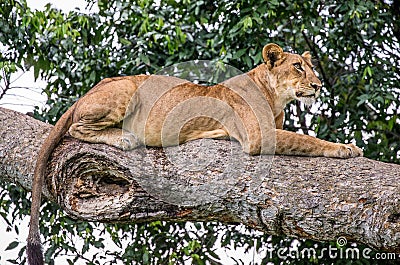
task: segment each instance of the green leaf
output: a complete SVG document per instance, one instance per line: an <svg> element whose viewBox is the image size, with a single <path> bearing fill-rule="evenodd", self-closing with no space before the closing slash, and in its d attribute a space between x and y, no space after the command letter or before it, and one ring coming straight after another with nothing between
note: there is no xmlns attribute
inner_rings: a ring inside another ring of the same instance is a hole
<svg viewBox="0 0 400 265"><path fill-rule="evenodd" d="M119 40L119 42L126 46L131 46L132 44L132 42L124 38L120 37Z"/></svg>
<svg viewBox="0 0 400 265"><path fill-rule="evenodd" d="M15 241L14 241L10 243L5 250L11 250L15 248L19 245L19 242Z"/></svg>
<svg viewBox="0 0 400 265"><path fill-rule="evenodd" d="M142 262L143 260L143 264L149 264L149 253L150 252L146 251L143 253Z"/></svg>
<svg viewBox="0 0 400 265"><path fill-rule="evenodd" d="M368 94L364 94L360 95L357 99L358 99L357 105L356 106L358 107L363 104L368 100L370 99L370 95Z"/></svg>
<svg viewBox="0 0 400 265"><path fill-rule="evenodd" d="M139 57L141 61L147 65L150 65L150 62L149 57L143 54L140 54Z"/></svg>
<svg viewBox="0 0 400 265"><path fill-rule="evenodd" d="M34 66L34 79L36 82L37 78L38 80L40 68L36 63Z"/></svg>
<svg viewBox="0 0 400 265"><path fill-rule="evenodd" d="M248 28L252 28L253 24L252 19L251 17L247 17L245 18L244 18L243 22L242 22L243 24L244 30L245 32Z"/></svg>
<svg viewBox="0 0 400 265"><path fill-rule="evenodd" d="M95 82L96 78L96 72L94 71L93 70L90 74L89 79L92 84Z"/></svg>
<svg viewBox="0 0 400 265"><path fill-rule="evenodd" d="M232 59L236 59L240 58L247 52L247 48L243 48L245 49L241 49L235 52L233 55Z"/></svg>

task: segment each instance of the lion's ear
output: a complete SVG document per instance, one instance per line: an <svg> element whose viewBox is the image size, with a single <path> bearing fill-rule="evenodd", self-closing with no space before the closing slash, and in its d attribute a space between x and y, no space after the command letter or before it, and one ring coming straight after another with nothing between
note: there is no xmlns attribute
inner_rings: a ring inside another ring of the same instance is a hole
<svg viewBox="0 0 400 265"><path fill-rule="evenodd" d="M274 66L276 61L280 60L283 56L283 50L279 45L272 43L265 45L263 49L262 54L264 61L267 65L269 69L272 69Z"/></svg>
<svg viewBox="0 0 400 265"><path fill-rule="evenodd" d="M309 51L305 51L301 56L307 60L311 61L311 53Z"/></svg>

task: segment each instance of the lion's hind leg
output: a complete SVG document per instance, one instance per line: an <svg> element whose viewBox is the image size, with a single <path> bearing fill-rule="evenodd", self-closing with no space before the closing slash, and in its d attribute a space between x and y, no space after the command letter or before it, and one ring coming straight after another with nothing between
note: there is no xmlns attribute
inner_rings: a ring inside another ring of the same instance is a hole
<svg viewBox="0 0 400 265"><path fill-rule="evenodd" d="M80 121L79 122L72 124L69 130L70 135L75 138L92 143L102 143L116 147L122 150L131 150L141 145L137 137L133 134L129 132L123 130L119 128L111 127L114 124L103 122L91 123Z"/></svg>

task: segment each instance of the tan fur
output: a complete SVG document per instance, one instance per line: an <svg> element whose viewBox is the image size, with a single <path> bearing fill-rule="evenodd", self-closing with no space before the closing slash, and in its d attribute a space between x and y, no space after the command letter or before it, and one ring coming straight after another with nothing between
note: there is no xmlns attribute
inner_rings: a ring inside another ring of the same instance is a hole
<svg viewBox="0 0 400 265"><path fill-rule="evenodd" d="M308 136L282 130L285 104L295 99L311 104L320 93L321 82L313 72L310 53L306 52L302 55L283 52L282 48L275 44L267 44L262 51L264 63L244 75L235 77L221 84L208 87L199 85L174 77L142 75L104 79L76 103L60 120L56 125L40 151L35 171L30 231L28 239L28 251L35 252L40 241L38 225L41 190L47 161L51 152L68 129L72 137L92 143L104 143L125 150L132 149L140 145L155 146L170 146L201 138L233 138L239 141L245 152L254 155L272 153L290 155L321 156L343 158L362 156L362 150L351 144L332 143ZM259 99L260 104L251 104L240 91L250 96L259 93L255 98L255 103ZM201 113L193 118L185 120L184 115L190 115L194 113ZM170 122L167 122L173 112L177 113ZM239 90L230 89L231 85L237 86ZM276 148L271 148L270 144L276 142ZM42 264L35 261L31 261L31 265ZM202 108L202 106L216 106L212 108ZM265 114L257 114L257 108ZM276 139L267 139L273 135ZM263 105L263 99L268 105Z"/></svg>

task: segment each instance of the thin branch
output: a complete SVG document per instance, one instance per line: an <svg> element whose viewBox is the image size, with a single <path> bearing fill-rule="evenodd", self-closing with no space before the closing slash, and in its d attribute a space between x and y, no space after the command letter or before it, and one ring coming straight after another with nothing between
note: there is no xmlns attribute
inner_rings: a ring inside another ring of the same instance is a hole
<svg viewBox="0 0 400 265"><path fill-rule="evenodd" d="M8 90L10 90L10 83L8 78L6 74L4 69L3 68L2 72L4 83L5 86L2 91L0 95L0 99L2 99L4 97Z"/></svg>
<svg viewBox="0 0 400 265"><path fill-rule="evenodd" d="M326 74L321 64L321 60L319 56L319 54L314 45L311 44L310 40L304 30L303 29L302 34L303 36L307 44L307 45L312 52L312 53L316 58L317 64L323 78L330 91L331 91L333 86L332 85L329 81L329 79Z"/></svg>
<svg viewBox="0 0 400 265"><path fill-rule="evenodd" d="M33 101L40 102L37 100L32 99L32 97L22 96L24 95L12 94L7 94L7 96L12 97L20 98L25 99L32 101Z"/></svg>
<svg viewBox="0 0 400 265"><path fill-rule="evenodd" d="M7 103L0 103L0 106L7 106L5 105L14 106L26 106L33 107L37 106L35 104L19 103L9 103L5 102Z"/></svg>
<svg viewBox="0 0 400 265"><path fill-rule="evenodd" d="M21 73L17 78L12 81L10 81L10 85L11 84L17 81L25 74L27 73L25 71Z"/></svg>
<svg viewBox="0 0 400 265"><path fill-rule="evenodd" d="M309 133L309 129L307 125L306 124L306 120L304 116L303 118L301 114L304 112L301 110L301 104L300 102L296 102L296 109L297 115L299 119L299 122L304 133L308 135Z"/></svg>
<svg viewBox="0 0 400 265"><path fill-rule="evenodd" d="M21 89L28 90L32 92L36 93L40 95L43 95L41 94L43 93L36 90L40 90L43 88L39 87L26 87L18 86L14 86L10 89Z"/></svg>

